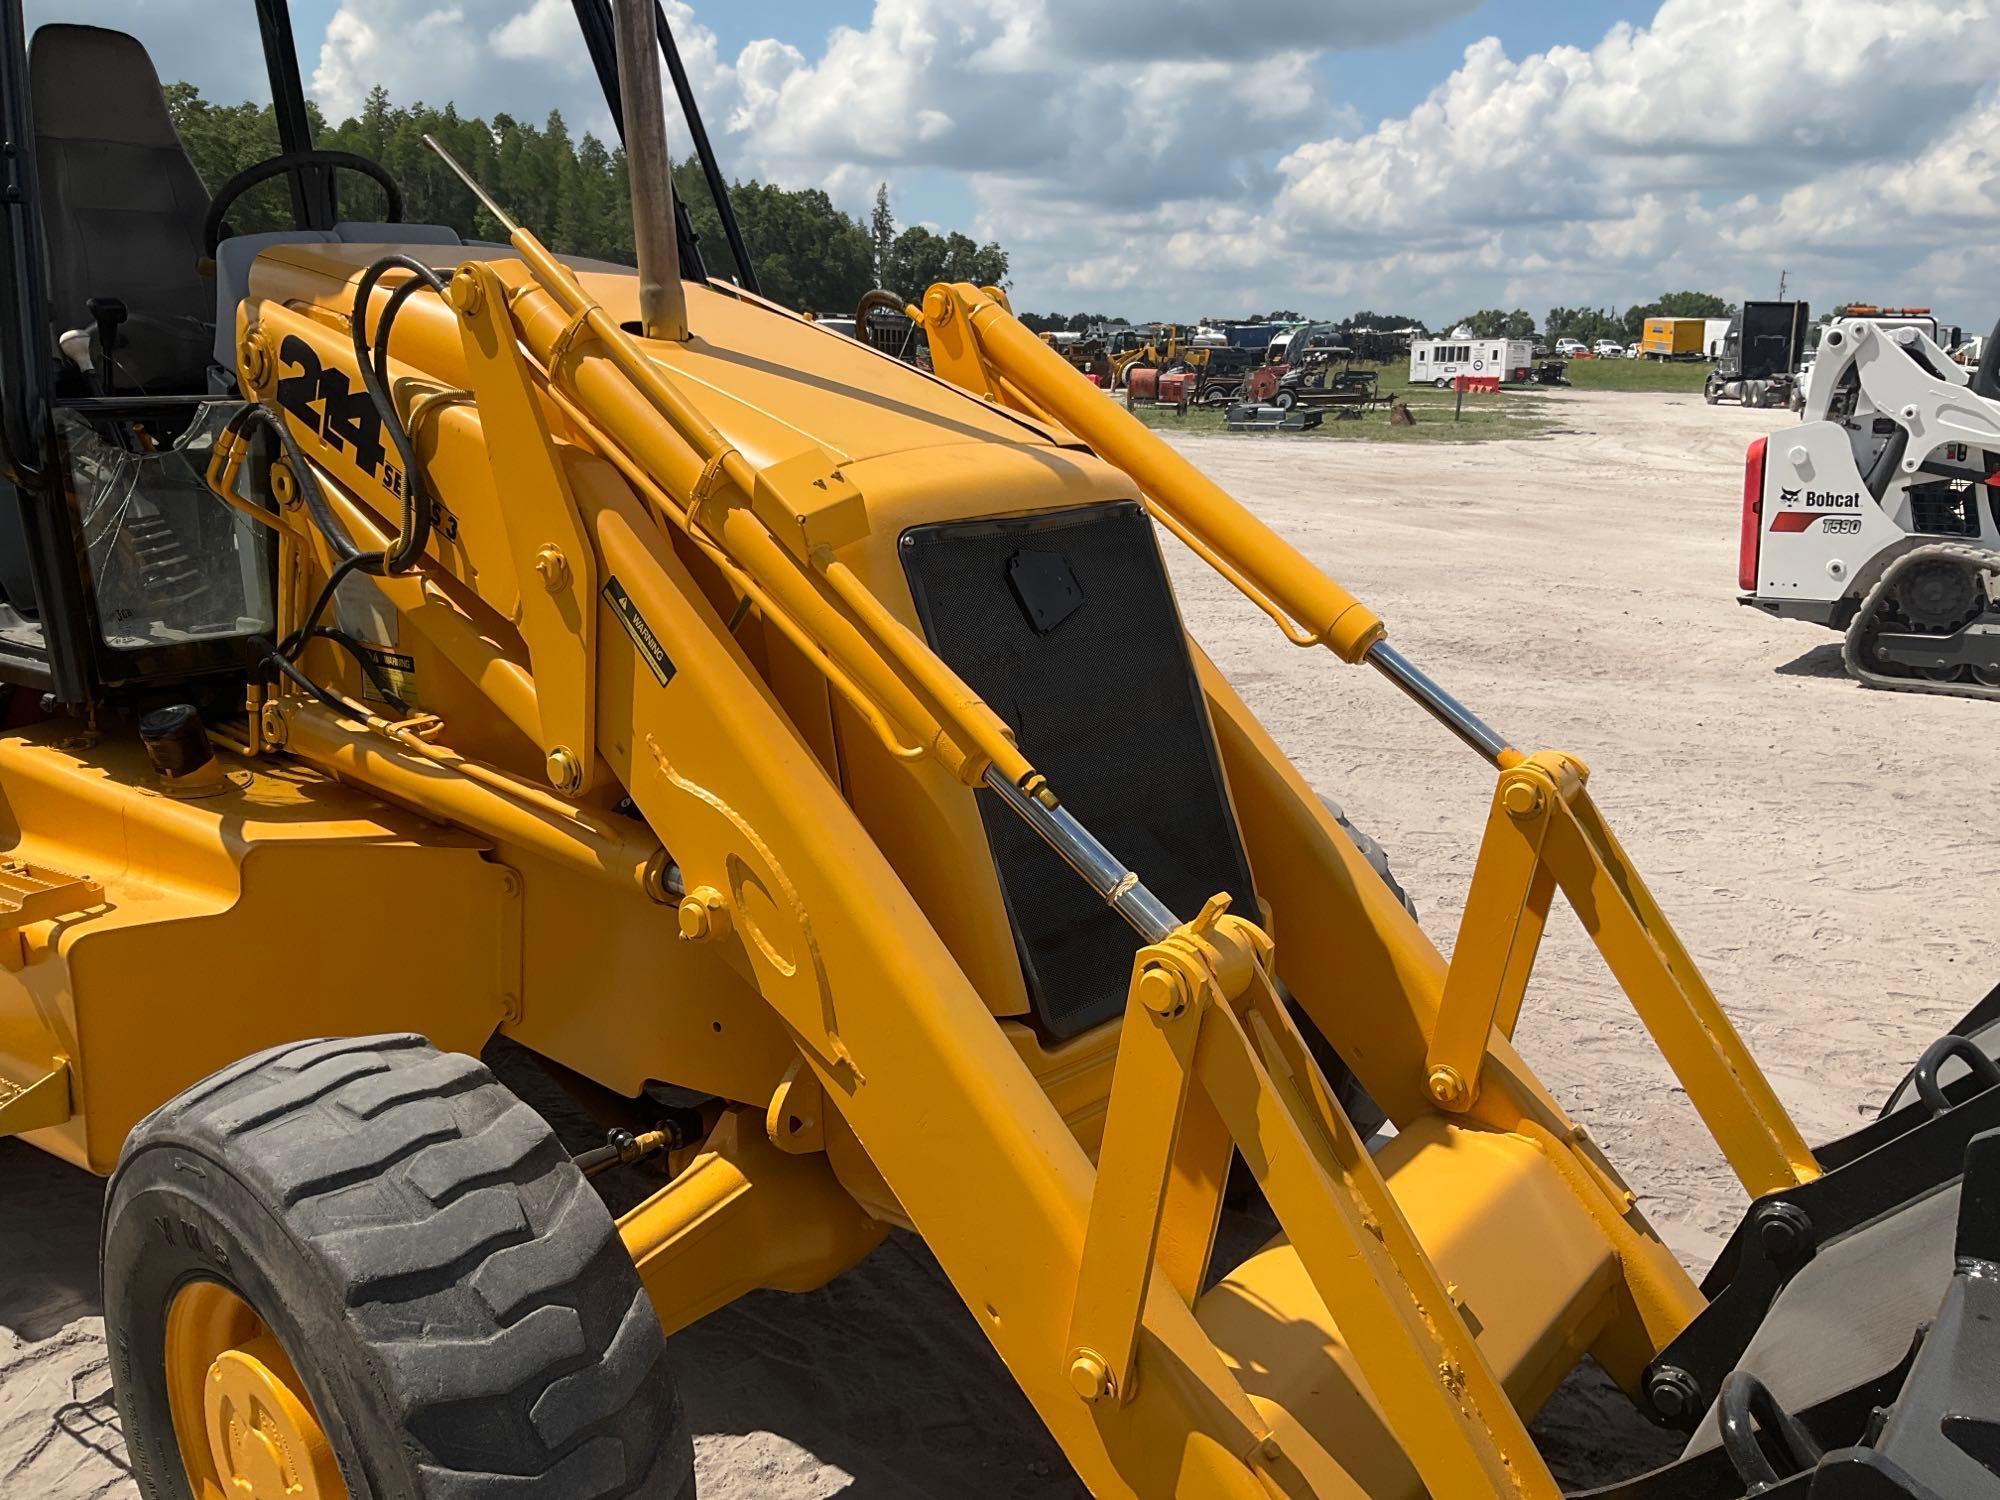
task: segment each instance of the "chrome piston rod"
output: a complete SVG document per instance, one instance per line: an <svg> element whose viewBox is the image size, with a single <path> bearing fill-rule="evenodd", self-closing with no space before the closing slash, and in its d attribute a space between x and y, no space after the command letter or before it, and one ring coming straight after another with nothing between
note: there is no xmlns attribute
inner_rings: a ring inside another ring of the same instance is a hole
<svg viewBox="0 0 2000 1500"><path fill-rule="evenodd" d="M1384 640L1376 643L1367 653L1366 660L1489 762L1498 768L1502 755L1510 749L1506 740Z"/></svg>
<svg viewBox="0 0 2000 1500"><path fill-rule="evenodd" d="M1148 942L1158 942L1180 925L1179 920L1147 887L1063 807L1049 808L990 767L985 776L986 784ZM1506 740L1384 640L1369 650L1366 660L1497 768L1509 747Z"/></svg>
<svg viewBox="0 0 2000 1500"><path fill-rule="evenodd" d="M1122 865L1081 823L1061 807L1050 808L1009 781L1003 774L989 768L985 782L1113 908L1148 942L1159 942L1180 925L1179 919L1131 871Z"/></svg>

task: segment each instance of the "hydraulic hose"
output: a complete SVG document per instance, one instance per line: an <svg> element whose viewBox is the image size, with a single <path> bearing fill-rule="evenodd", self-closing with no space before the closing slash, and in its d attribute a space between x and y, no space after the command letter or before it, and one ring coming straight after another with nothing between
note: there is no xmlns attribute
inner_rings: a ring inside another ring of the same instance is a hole
<svg viewBox="0 0 2000 1500"><path fill-rule="evenodd" d="M426 551L431 527L431 507L411 437L396 408L387 380L388 346L396 314L412 294L423 287L442 295L445 280L425 264L407 256L389 255L371 264L357 285L350 321L353 353L361 380L400 459L404 475L402 524L394 541L384 550L366 551L352 539L329 503L311 465L279 411L261 403L248 406L231 423L237 435L255 426L272 432L314 525L336 556L335 563L299 626L272 649L270 659L287 669L318 628L341 583L354 572L376 575L406 573ZM366 323L370 297L385 273L400 269L412 274L390 292L371 343Z"/></svg>
<svg viewBox="0 0 2000 1500"><path fill-rule="evenodd" d="M396 313L415 290L423 286L442 296L445 282L431 267L409 256L393 254L373 262L357 284L350 321L353 351L360 377L397 452L403 471L403 524L396 540L383 557L381 571L396 574L412 568L427 548L431 525L431 508L412 440L396 409L386 378L389 337ZM376 329L372 351L368 340L367 319L369 299L385 272L398 269L410 272L410 278L391 291Z"/></svg>
<svg viewBox="0 0 2000 1500"><path fill-rule="evenodd" d="M278 411L265 404L250 404L233 417L218 441L218 445L253 428L260 428L271 433L288 466L312 520L341 562L379 562L383 554L364 552L351 538L330 506L304 454Z"/></svg>

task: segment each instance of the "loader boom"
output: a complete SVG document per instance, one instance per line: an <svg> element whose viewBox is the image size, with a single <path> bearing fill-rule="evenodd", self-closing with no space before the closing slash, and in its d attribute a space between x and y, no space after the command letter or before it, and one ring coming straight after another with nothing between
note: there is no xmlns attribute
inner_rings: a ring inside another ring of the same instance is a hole
<svg viewBox="0 0 2000 1500"><path fill-rule="evenodd" d="M694 1460L661 1339L748 1291L819 1288L900 1227L916 1231L1085 1486L1100 1497L1557 1497L1528 1422L1586 1357L1691 1448L1620 1496L1726 1499L1922 1446L1979 1326L2000 1168L2000 1013L1977 1012L1928 1053L1881 1121L1811 1150L1598 809L1574 754L1518 749L1393 646L1383 620L1021 326L998 289L937 284L917 306L935 377L703 273L665 184L653 4L577 4L635 166L636 273L558 255L446 155L508 240L465 244L444 226L309 226L224 252L218 306L232 366L168 401L93 399L58 409L63 485L122 602L91 630L137 664L72 725L43 713L0 735L0 800L17 833L0 881L0 1128L112 1176L103 1253L121 1407L143 1484L199 1494L684 1495ZM1495 787L1450 962L1181 624L1155 523L1241 591L1289 640L1374 669L1495 769ZM1512 1045L1558 891L1583 924L1753 1204L1700 1289L1654 1231L1625 1180ZM1882 1244L1923 1243L1881 1324L1902 1336L1935 1311L1934 1354L1854 1339L1808 1369L1775 1353L1801 1300L1843 1307ZM578 1156L474 1057L497 1033L613 1128ZM1217 1260L1226 1182L1239 1161L1280 1230L1234 1265ZM662 1172L615 1226L583 1176L646 1163ZM61 43L151 70L133 39L68 27ZM1958 1260L1935 1230L1964 1181ZM1869 1418L1906 1390L1915 1416Z"/></svg>
<svg viewBox="0 0 2000 1500"><path fill-rule="evenodd" d="M519 264L467 262L450 279L471 413L517 418L491 460L512 480L503 512L519 574L537 565L530 537L584 535L552 614L521 613L530 664L579 652L596 660L597 728L556 745L535 692L551 780L592 746L673 855L685 936L740 939L752 981L799 1043L815 1085L926 1239L1044 1417L1101 1493L1185 1486L1193 1459L1142 1434L1204 1431L1214 1445L1215 1481L1310 1494L1341 1489L1337 1435L1299 1411L1280 1421L1229 1372L1266 1363L1200 1331L1199 1269L1210 1256L1222 1165L1232 1145L1251 1162L1395 1447L1434 1493L1554 1494L1505 1381L1467 1325L1384 1175L1348 1125L1270 983L1279 975L1415 1141L1498 1131L1535 1144L1516 1167L1566 1199L1610 1284L1563 1314L1580 1320L1559 1344L1590 1346L1627 1381L1690 1319L1699 1301L1603 1160L1508 1052L1493 992L1445 978L1381 1036L1326 1000L1329 988L1218 899L1191 919L1168 909L1073 817L1003 724L841 555L869 536L868 490L824 447L753 458L705 417L660 346L634 339L593 289L517 226ZM962 785L986 784L1140 932L1092 1193L1088 1161L1019 1135L1048 1106L993 1087L1011 1067L975 996L948 1008L940 971L899 1004L888 976L918 964L906 917L882 906L894 876L862 878L833 806L807 809L805 766L770 760L790 736L711 684L740 674L674 554L675 532L816 661L893 758L920 753ZM1587 810L1579 775L1561 758L1525 759L1389 649L1377 617L1083 382L986 293L940 286L925 301L941 369L1014 393L1023 415L1083 437L1139 484L1152 508L1278 619L1290 637L1378 667L1514 778L1563 770L1553 803ZM1624 893L1623 964L1660 1033L1722 1050L1672 1058L1754 1188L1811 1176L1811 1159L1653 906L1620 865L1607 877L1603 833L1572 870ZM958 1232L957 1175L969 1161L1024 1237L1040 1221L1061 1237L1030 1258L1073 1268L1028 1288ZM917 1101L955 1079L948 1175L902 1126ZM634 1220L641 1267L684 1232L671 1213L649 1208ZM585 586L601 595L594 642L559 598ZM579 479L584 454L633 486L629 497ZM1446 1003L1457 1016L1446 1062L1428 1057ZM1549 1363L1511 1376L1544 1393L1562 1371ZM271 337L283 311L267 305L245 347ZM659 1278L648 1278L668 1327L682 1321ZM1162 1244L1194 1271L1163 1282ZM304 703L276 717L318 720L333 709ZM691 710L716 736L675 734ZM1511 966L1515 1010L1532 948ZM537 411L550 437L521 445ZM672 1297L713 1300L683 1282Z"/></svg>

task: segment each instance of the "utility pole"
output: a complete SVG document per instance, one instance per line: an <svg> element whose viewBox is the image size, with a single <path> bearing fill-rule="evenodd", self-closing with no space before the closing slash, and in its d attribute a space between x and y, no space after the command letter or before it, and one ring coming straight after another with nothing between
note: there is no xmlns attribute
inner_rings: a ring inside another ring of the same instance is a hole
<svg viewBox="0 0 2000 1500"><path fill-rule="evenodd" d="M1787 270L1781 269L1780 277L1776 299L1782 302L1785 298L1788 274Z"/></svg>

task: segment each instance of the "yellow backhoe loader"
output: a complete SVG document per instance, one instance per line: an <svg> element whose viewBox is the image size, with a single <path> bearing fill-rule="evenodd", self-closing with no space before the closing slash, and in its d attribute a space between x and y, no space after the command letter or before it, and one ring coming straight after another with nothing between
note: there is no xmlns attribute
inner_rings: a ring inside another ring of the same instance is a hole
<svg viewBox="0 0 2000 1500"><path fill-rule="evenodd" d="M283 0L249 6L264 39L283 153L209 196L179 146L145 48L122 32L51 23L26 36L20 0L1 0L6 320L0 339L0 675L10 686L0 748L0 1129L108 1178L101 1257L112 1374L133 1476L148 1500L677 1496L694 1488L689 1431L662 1356L666 1335L754 1288L817 1288L903 1225L919 1234L1086 1486L1099 1497L1555 1497L1526 1421L1586 1355L1688 1444L1680 1460L1600 1495L1977 1497L1995 1495L2000 1076L1987 1041L2000 991L1925 1054L1878 1121L1809 1149L1605 822L1575 754L1517 749L1397 651L1379 618L1066 365L988 287L933 285L918 308L935 375L764 301L733 232L734 278L706 265L672 207L659 62L666 56L712 181L720 182L658 8L578 0L582 36L632 164L637 271L566 261L489 199L506 244L407 222L379 164L313 149ZM1378 673L1494 769L1478 861L1449 963L1180 624L1156 530L1176 536L1269 616L1282 638ZM1558 889L1594 940L1745 1189L1746 1217L1700 1287L1660 1242L1621 1176L1510 1044ZM602 1117L606 1144L577 1157L477 1059L497 1035L542 1061ZM1237 1264L1216 1252L1224 1182L1239 1159L1283 1229ZM290 183L296 228L229 235L231 197L271 176ZM614 1223L587 1178L646 1162L665 1183ZM387 223L343 222L333 178L352 169L387 184Z"/></svg>
<svg viewBox="0 0 2000 1500"><path fill-rule="evenodd" d="M1188 330L1180 325L1151 325L1138 329L1121 330L1114 335L1108 351L1113 388L1124 388L1132 369L1141 365L1164 369L1187 358L1193 346L1187 342Z"/></svg>

